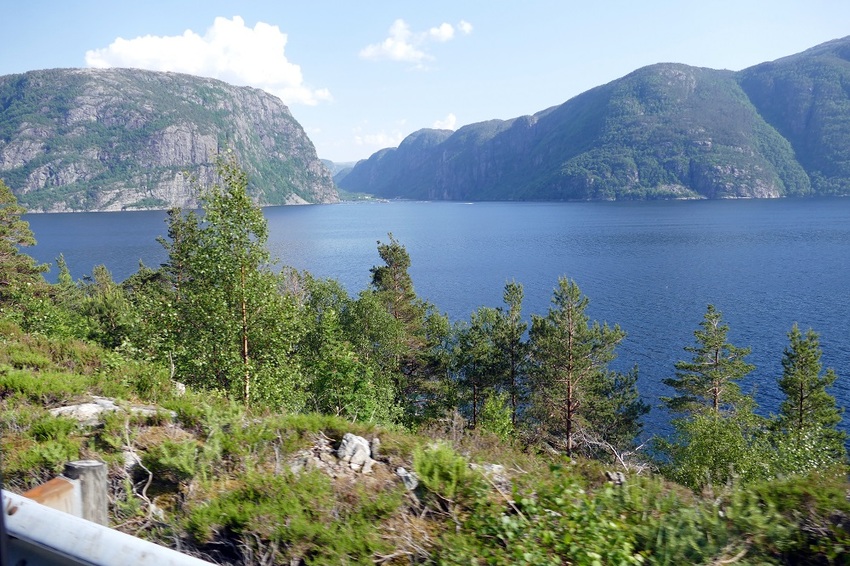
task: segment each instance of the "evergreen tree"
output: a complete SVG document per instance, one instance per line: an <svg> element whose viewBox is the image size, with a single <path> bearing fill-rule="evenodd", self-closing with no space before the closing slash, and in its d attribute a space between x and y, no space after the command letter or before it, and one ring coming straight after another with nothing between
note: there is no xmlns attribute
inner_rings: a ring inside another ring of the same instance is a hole
<svg viewBox="0 0 850 566"><path fill-rule="evenodd" d="M465 417L469 419L471 427L476 429L480 414L484 406L485 400L497 393L498 387L500 356L495 342L496 336L496 328L500 320L498 310L487 307L481 307L471 315L469 323L458 325L455 331L456 335L452 361L452 366L460 395L460 408Z"/></svg>
<svg viewBox="0 0 850 566"><path fill-rule="evenodd" d="M601 374L596 384L596 388L593 395L589 396L586 414L589 425L588 442L592 443L599 449L591 451L595 456L612 455L616 456L633 445L643 428L641 418L650 411L650 406L641 400L637 390L638 370L636 366L626 373L608 371Z"/></svg>
<svg viewBox="0 0 850 566"><path fill-rule="evenodd" d="M93 269L90 277L86 277L81 289L83 296L80 306L80 311L88 322L89 330L87 338L96 342L107 348L114 348L120 345L131 332L135 321L135 311L123 288L115 283L109 270L103 265L96 265Z"/></svg>
<svg viewBox="0 0 850 566"><path fill-rule="evenodd" d="M13 304L17 304L41 290L46 285L42 275L48 269L47 265L39 264L31 257L20 252L20 248L35 245L36 241L28 223L20 217L27 211L18 204L16 197L8 186L0 179L0 309Z"/></svg>
<svg viewBox="0 0 850 566"><path fill-rule="evenodd" d="M378 242L378 251L380 258L384 261L384 265L372 267L370 271L372 275L371 284L384 304L386 309L395 319L412 328L421 326L426 310L426 305L417 298L409 271L411 261L407 250L391 234L387 234L390 239L389 243ZM413 333L410 338L415 339Z"/></svg>
<svg viewBox="0 0 850 566"><path fill-rule="evenodd" d="M408 270L411 264L408 252L390 233L390 243L378 243L378 252L385 265L372 267L372 289L360 296L361 307L357 312L373 320L364 322L370 333L379 340L368 345L371 350L383 352L381 364L394 381L397 403L405 408L406 420L411 423L434 417L441 414L445 408L447 398L448 340L450 331L447 317L437 312L432 304L417 298ZM374 323L383 317L372 309L377 301L393 322L380 328Z"/></svg>
<svg viewBox="0 0 850 566"><path fill-rule="evenodd" d="M693 355L691 361L680 361L675 364L676 377L663 380L665 384L674 388L679 395L662 398L667 407L681 415L672 421L674 433L671 439L657 439L656 448L662 456L662 468L670 478L697 490L708 483L723 483L736 476L746 480L762 479L770 475L770 455L764 440L764 420L754 413L755 403L750 396L742 394L738 382L755 368L743 359L751 350L734 346L727 341L728 325L723 323L721 313L709 304L699 329L693 332L697 343L684 349Z"/></svg>
<svg viewBox="0 0 850 566"><path fill-rule="evenodd" d="M318 412L337 415L354 420L362 420L389 424L397 421L399 416L391 380L366 358L359 356L349 338L348 331L342 321L351 309L353 302L339 283L333 280L315 280L307 274L304 285L308 291L305 307L305 331L299 347L299 355L307 383L308 407Z"/></svg>
<svg viewBox="0 0 850 566"><path fill-rule="evenodd" d="M696 345L684 347L686 351L692 354L691 361L680 361L675 364L676 377L666 379L662 382L678 391L678 395L661 399L672 411L680 413L694 413L708 411L718 414L724 411L732 411L744 399L737 382L753 370L754 366L744 361L744 357L750 353L750 348L739 348L727 342L728 325L722 323L721 314L713 305L708 305L704 318L700 324L701 328L695 331Z"/></svg>
<svg viewBox="0 0 850 566"><path fill-rule="evenodd" d="M469 323L462 323L456 326L452 362L452 367L460 396L461 412L469 418L473 428L477 427L481 412L488 401L491 414L505 401L511 428L516 428L519 408L525 397L524 390L528 364L528 343L523 339L528 325L521 318L523 292L522 285L508 282L503 295L506 306L497 308L481 307L471 315Z"/></svg>
<svg viewBox="0 0 850 566"><path fill-rule="evenodd" d="M837 407L835 398L826 391L837 380L837 374L831 369L822 372L821 351L818 335L810 328L804 335L795 324L788 335L789 341L782 360L783 374L778 383L780 389L785 395L775 427L780 458L779 465L785 471L803 472L826 465L845 462L847 456L845 448L846 434L835 427L841 422L841 410Z"/></svg>
<svg viewBox="0 0 850 566"><path fill-rule="evenodd" d="M626 336L619 326L601 325L597 322L590 323L585 311L589 302L574 282L562 277L552 299L552 306L545 317L533 315L530 337L532 362L531 377L531 412L545 435L561 444L569 456L581 446L580 437L599 435L602 431L594 430L594 414L613 399L606 399L606 393L611 391L608 364L616 357L615 348ZM632 390L634 382L622 382ZM639 408L631 414L643 414ZM626 415L621 408L613 411Z"/></svg>
<svg viewBox="0 0 850 566"><path fill-rule="evenodd" d="M509 396L511 412L511 423L515 428L518 423L519 408L524 401L525 383L528 368L529 356L529 344L523 339L529 325L522 320L522 305L524 294L522 283L511 282L506 284L503 294L505 306L498 309L498 318L496 328L495 346L501 359L500 370L500 389L507 392Z"/></svg>

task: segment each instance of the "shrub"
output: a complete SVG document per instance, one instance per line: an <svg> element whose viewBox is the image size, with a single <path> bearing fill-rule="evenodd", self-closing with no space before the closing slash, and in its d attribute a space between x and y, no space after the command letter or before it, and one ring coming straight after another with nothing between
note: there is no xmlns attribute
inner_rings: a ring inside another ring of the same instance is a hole
<svg viewBox="0 0 850 566"><path fill-rule="evenodd" d="M245 559L247 554L268 556L272 563L336 564L349 563L371 563L374 554L388 551L388 546L382 539L374 524L395 512L400 502L400 493L358 489L349 492L349 502L343 505L335 495L330 478L319 472L309 472L299 475L249 474L242 487L218 495L190 512L184 524L193 539L211 549L216 547L222 537L233 537L239 541L241 556L227 557Z"/></svg>

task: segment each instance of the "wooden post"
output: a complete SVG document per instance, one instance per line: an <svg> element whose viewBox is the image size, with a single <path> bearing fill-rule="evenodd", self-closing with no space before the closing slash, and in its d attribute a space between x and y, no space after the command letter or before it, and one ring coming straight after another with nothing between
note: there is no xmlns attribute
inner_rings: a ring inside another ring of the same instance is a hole
<svg viewBox="0 0 850 566"><path fill-rule="evenodd" d="M109 525L108 510L108 494L107 467L105 463L94 460L81 460L66 463L63 475L70 479L79 481L82 506L82 518L105 526Z"/></svg>

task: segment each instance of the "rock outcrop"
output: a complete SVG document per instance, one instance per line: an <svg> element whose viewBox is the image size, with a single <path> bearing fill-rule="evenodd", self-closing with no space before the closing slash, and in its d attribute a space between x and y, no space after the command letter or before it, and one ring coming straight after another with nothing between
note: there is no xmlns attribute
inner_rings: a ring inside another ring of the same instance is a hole
<svg viewBox="0 0 850 566"><path fill-rule="evenodd" d="M260 205L337 202L338 196L330 173L317 156L313 144L281 100L259 89L233 86L220 81L181 74L152 72L133 69L54 69L0 77L0 176L12 189L21 204L31 212L102 211L196 206L196 188L215 182L215 157L226 149L233 150L250 177L249 191Z"/></svg>
<svg viewBox="0 0 850 566"><path fill-rule="evenodd" d="M424 129L411 134L396 148L383 149L335 177L340 189L387 198L478 201L511 200L563 201L568 200L614 200L704 198L771 198L789 196L850 195L850 89L850 36L818 46L799 54L737 72L666 63L641 68L621 78L578 95L564 103L529 116L471 124L454 131Z"/></svg>

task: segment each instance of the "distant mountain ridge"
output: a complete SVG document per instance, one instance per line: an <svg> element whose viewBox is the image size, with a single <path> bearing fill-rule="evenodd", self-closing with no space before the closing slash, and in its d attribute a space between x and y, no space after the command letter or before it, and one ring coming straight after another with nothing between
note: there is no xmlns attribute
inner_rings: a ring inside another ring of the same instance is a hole
<svg viewBox="0 0 850 566"><path fill-rule="evenodd" d="M578 95L563 104L529 116L471 124L454 131L424 129L411 134L396 148L385 149L358 163L336 182L341 189L389 198L452 200L600 200L660 198L762 198L787 196L850 195L850 36L820 45L801 53L736 72L665 63L641 68L621 78Z"/></svg>
<svg viewBox="0 0 850 566"><path fill-rule="evenodd" d="M12 188L21 204L31 211L94 211L132 209L160 209L174 206L195 207L195 184L208 185L214 178L215 155L231 148L250 177L249 191L260 205L338 201L338 195L330 173L317 157L314 146L282 101L263 91L196 76L129 69L53 69L0 77L0 177Z"/></svg>

